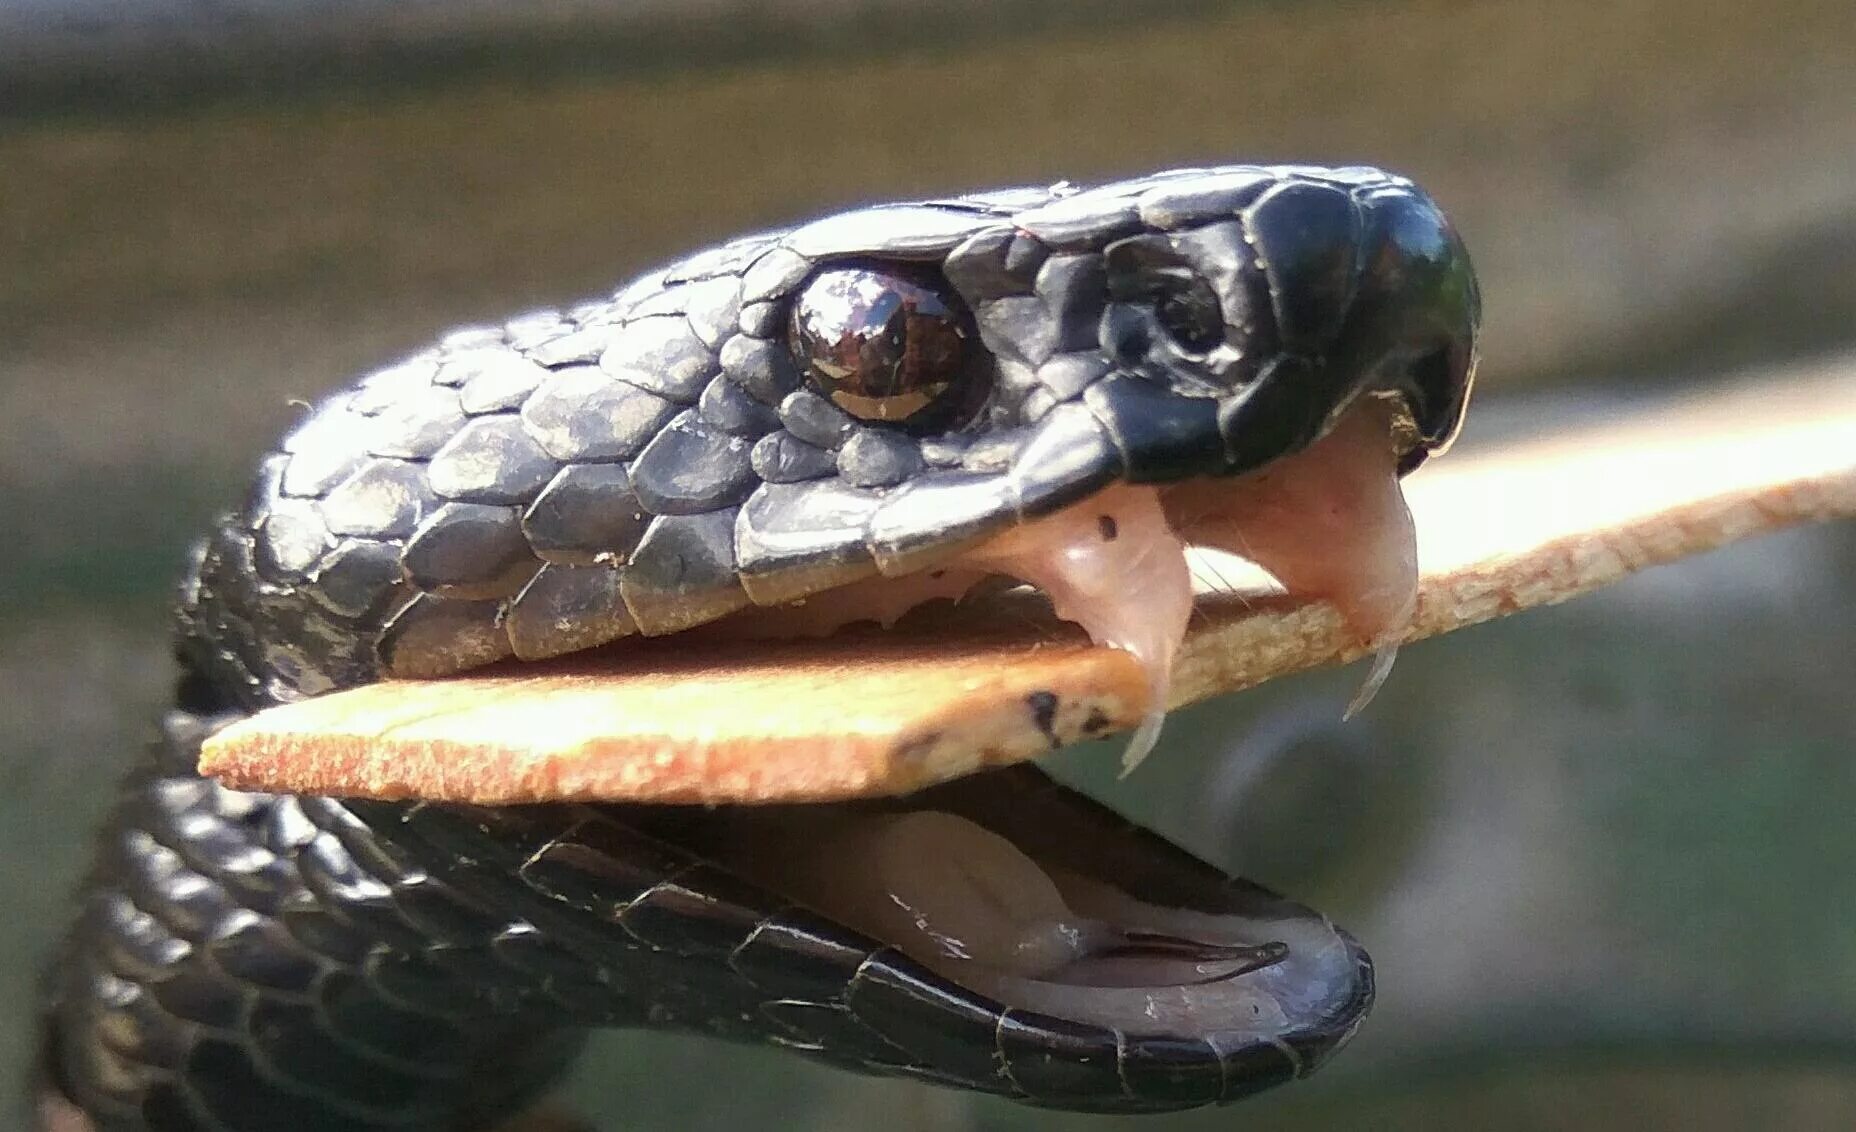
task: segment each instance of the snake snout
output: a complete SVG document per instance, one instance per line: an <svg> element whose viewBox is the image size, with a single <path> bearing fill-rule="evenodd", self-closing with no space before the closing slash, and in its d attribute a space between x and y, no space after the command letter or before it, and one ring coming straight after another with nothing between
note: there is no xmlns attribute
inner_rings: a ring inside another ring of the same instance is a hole
<svg viewBox="0 0 1856 1132"><path fill-rule="evenodd" d="M1255 383L1228 402L1220 416L1227 456L1226 473L1242 473L1300 449L1326 433L1353 402L1364 394L1395 397L1402 408L1397 436L1402 473L1449 444L1460 426L1474 375L1480 306L1473 268L1459 235L1429 197L1402 180L1344 192L1337 185L1291 185L1257 203L1247 224L1267 287L1275 328L1275 354L1261 365Z"/></svg>
<svg viewBox="0 0 1856 1132"><path fill-rule="evenodd" d="M1118 441L1131 481L1164 482L1193 476L1241 474L1302 449L1324 434L1363 393L1395 396L1403 403L1398 442L1405 471L1452 438L1461 419L1474 367L1479 306L1472 269L1461 241L1429 197L1398 178L1323 179L1299 172L1273 180L1233 215L1173 231L1146 231L1114 241L1103 252L1108 298L1100 326L1100 347L1116 371L1085 393L1085 401Z"/></svg>

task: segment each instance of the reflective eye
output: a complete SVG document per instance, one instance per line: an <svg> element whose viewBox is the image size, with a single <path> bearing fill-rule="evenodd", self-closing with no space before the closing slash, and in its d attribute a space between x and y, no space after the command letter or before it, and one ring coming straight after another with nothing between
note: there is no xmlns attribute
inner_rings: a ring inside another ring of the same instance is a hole
<svg viewBox="0 0 1856 1132"><path fill-rule="evenodd" d="M813 276L795 299L789 315L789 347L812 387L859 420L900 425L914 431L949 425L973 409L984 392L985 351L976 340L970 315L935 272L897 265L850 265L827 268Z"/></svg>

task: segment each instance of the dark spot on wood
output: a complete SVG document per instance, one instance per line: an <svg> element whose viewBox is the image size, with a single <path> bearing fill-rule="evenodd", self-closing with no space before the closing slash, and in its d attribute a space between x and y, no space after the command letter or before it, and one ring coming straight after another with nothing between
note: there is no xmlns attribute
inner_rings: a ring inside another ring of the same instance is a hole
<svg viewBox="0 0 1856 1132"><path fill-rule="evenodd" d="M1092 736L1100 734L1109 729L1111 722L1107 715L1100 709L1092 709L1082 725L1081 729L1083 734Z"/></svg>
<svg viewBox="0 0 1856 1132"><path fill-rule="evenodd" d="M939 743L942 737L939 731L933 731L911 739L896 752L897 759L902 762L917 763L925 761L935 745Z"/></svg>
<svg viewBox="0 0 1856 1132"><path fill-rule="evenodd" d="M1104 514L1098 517L1098 528L1104 541L1113 542L1118 536L1118 524L1112 516Z"/></svg>
<svg viewBox="0 0 1856 1132"><path fill-rule="evenodd" d="M1049 691L1038 691L1027 695L1026 702L1032 713L1033 721L1041 732L1045 735L1053 749L1062 745L1060 740L1054 729L1055 715L1060 702L1057 695Z"/></svg>

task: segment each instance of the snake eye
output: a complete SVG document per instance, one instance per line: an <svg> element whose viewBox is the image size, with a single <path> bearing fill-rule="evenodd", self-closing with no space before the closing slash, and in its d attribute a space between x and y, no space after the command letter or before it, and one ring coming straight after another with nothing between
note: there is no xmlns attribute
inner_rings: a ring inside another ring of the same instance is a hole
<svg viewBox="0 0 1856 1132"><path fill-rule="evenodd" d="M835 265L813 275L793 302L789 317L789 348L812 386L852 416L868 422L898 425L914 433L957 423L974 410L985 391L985 351L977 342L970 313L935 272L902 265Z"/></svg>

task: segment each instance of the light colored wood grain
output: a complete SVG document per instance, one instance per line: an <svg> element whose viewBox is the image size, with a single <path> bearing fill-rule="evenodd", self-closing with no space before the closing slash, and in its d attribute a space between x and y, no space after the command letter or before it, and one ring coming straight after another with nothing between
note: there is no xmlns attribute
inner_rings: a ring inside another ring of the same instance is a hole
<svg viewBox="0 0 1856 1132"><path fill-rule="evenodd" d="M444 681L382 683L268 711L224 730L206 744L201 769L236 786L316 793L497 803L573 799L736 803L824 800L904 791L1133 726L1146 709L1143 677L1125 654L1097 647L1019 600L922 611L894 632L849 632L824 641L727 645L651 641L564 663L510 668ZM1796 523L1856 515L1856 370L1655 407L1617 422L1588 423L1561 436L1440 460L1411 478L1408 495L1418 525L1422 576L1417 612L1403 639L1416 640L1582 594L1643 569ZM1363 651L1331 605L1258 589L1203 594L1176 671L1171 706L1195 702L1306 668L1347 661ZM1229 580L1228 562L1203 573Z"/></svg>
<svg viewBox="0 0 1856 1132"><path fill-rule="evenodd" d="M332 794L503 802L597 798L670 802L799 800L904 792L989 765L1032 757L1063 741L1119 729L1141 713L1147 696L1144 678L1126 654L1092 647L1078 634L1036 626L1031 635L991 631L963 616L958 629L888 634L855 631L827 641L695 647L658 642L602 652L595 660L519 667L450 680L385 682L268 711L215 736L202 758L203 770L235 785ZM1054 694L1048 735L1036 722L1032 699Z"/></svg>

